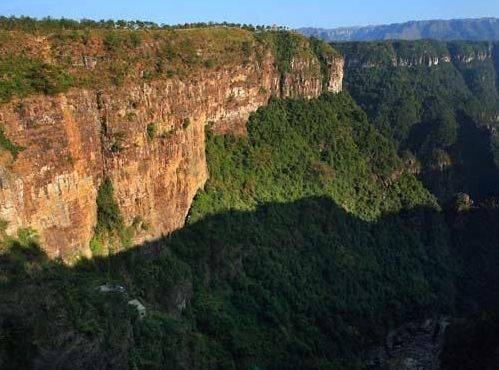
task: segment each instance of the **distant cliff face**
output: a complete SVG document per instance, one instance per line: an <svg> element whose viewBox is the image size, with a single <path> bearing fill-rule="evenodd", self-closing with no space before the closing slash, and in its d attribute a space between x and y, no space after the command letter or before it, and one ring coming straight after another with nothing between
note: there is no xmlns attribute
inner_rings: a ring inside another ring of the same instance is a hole
<svg viewBox="0 0 499 370"><path fill-rule="evenodd" d="M408 41L382 41L376 42L342 43L335 44L335 46L342 50L345 55L347 68L401 67L409 67L424 66L429 67L436 66L440 64L452 63L458 65L465 65L474 62L479 62L492 61L493 59L495 44L490 42L443 42L428 40L414 42Z"/></svg>
<svg viewBox="0 0 499 370"><path fill-rule="evenodd" d="M341 92L343 60L338 56L325 58L329 76L323 76L319 59L309 47L308 40L295 36L300 42L300 51L289 59L290 68L285 73L279 70L272 44L266 41L265 35L253 35L247 31L224 29L206 29L138 35L143 38L123 33L103 33L39 37L12 33L0 51L11 52L30 58L40 55L44 63L66 67L74 81L71 88L53 95L38 94L12 98L0 105L0 122L3 132L10 142L25 149L15 158L4 149L0 155L0 218L8 223L7 232L14 235L17 229L32 227L40 233L42 245L50 255L70 259L79 254L90 255L89 244L93 234L97 216L96 200L98 189L104 178L110 178L115 188L115 198L128 226L138 219L148 227L135 231L134 243L153 240L182 227L195 194L204 184L208 176L205 155L205 131L208 126L216 133L244 134L246 122L251 112L266 104L271 96L313 98L326 91Z"/></svg>

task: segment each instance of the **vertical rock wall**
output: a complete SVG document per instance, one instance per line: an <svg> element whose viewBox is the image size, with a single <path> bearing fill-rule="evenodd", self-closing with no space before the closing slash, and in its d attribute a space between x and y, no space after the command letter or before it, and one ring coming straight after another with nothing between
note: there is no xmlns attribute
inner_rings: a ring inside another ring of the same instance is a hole
<svg viewBox="0 0 499 370"><path fill-rule="evenodd" d="M266 104L271 96L314 98L323 92L319 61L312 57L293 59L290 72L283 76L276 69L273 55L268 49L258 61L255 56L245 63L228 64L215 69L203 68L186 77L168 77L145 81L129 81L119 87L111 86L103 89L74 88L65 93L51 96L39 95L11 101L0 106L0 121L8 139L26 149L15 159L3 150L0 157L0 218L8 222L8 233L13 234L20 228L32 227L40 233L42 245L51 256L69 260L78 255L90 255L89 244L96 222L96 198L99 186L105 177L112 178L116 199L128 226L136 219L149 226L136 233L134 243L156 239L182 227L195 194L204 184L208 176L205 153L205 130L208 125L217 133L244 134L246 122L251 112ZM326 85L330 92L340 92L343 74L343 60L339 57L329 62L330 78ZM89 65L83 63L84 68L94 68L97 58Z"/></svg>

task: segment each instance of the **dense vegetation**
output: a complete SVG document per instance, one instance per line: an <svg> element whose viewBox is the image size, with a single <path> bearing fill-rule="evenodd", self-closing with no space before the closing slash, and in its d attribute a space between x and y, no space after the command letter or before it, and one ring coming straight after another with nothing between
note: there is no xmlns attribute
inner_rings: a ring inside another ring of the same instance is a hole
<svg viewBox="0 0 499 370"><path fill-rule="evenodd" d="M35 93L53 94L65 91L73 85L73 78L63 69L53 65L45 63L39 60L12 56L9 56L0 58L0 102L5 102L11 99L13 95L21 98Z"/></svg>
<svg viewBox="0 0 499 370"><path fill-rule="evenodd" d="M447 217L452 236L452 242L457 268L460 273L456 282L459 293L456 303L456 316L445 337L445 343L441 357L442 370L491 370L496 368L499 360L499 293L497 289L499 285L499 272L497 265L499 258L499 203L496 199L456 213L450 212Z"/></svg>
<svg viewBox="0 0 499 370"><path fill-rule="evenodd" d="M334 45L345 54L347 61L345 86L373 122L383 134L396 142L401 155L407 162L415 164L415 172L421 171L421 177L431 191L445 201L449 201L457 192L466 192L477 198L484 198L497 194L499 187L499 156L497 150L498 137L492 133L497 129L497 118L499 110L499 96L495 82L497 74L492 56L492 46L488 43L468 43L464 42L444 43L429 41L399 42L351 43Z"/></svg>
<svg viewBox="0 0 499 370"><path fill-rule="evenodd" d="M111 29L126 29L137 30L141 29L146 30L169 29L204 28L213 27L225 27L246 29L250 31L279 30L284 30L286 27L266 26L262 25L254 26L250 24L245 24L225 22L218 23L214 22L203 22L179 24L175 25L159 24L153 22L137 20L100 20L98 21L89 19L75 20L62 18L60 19L48 17L41 19L26 17L13 17L0 16L0 29L9 31L18 30L28 32L40 32L44 33L65 30Z"/></svg>
<svg viewBox="0 0 499 370"><path fill-rule="evenodd" d="M455 203L456 192L466 192L478 200L499 195L499 138L497 134L497 119L499 110L497 45L486 43L420 41L416 42L348 43L335 45L345 54L347 61L345 85L381 132L396 143L401 156L414 173L418 173L428 188L437 195L446 207L457 207L448 211L447 219L454 263L458 274L456 280L456 313L458 317L473 313L473 317L459 320L451 326L442 358L444 369L493 369L497 363L497 315L489 313L499 308L497 262L499 258L498 240L499 218L497 200L491 199L473 208L468 199L464 204ZM456 198L467 199L462 193Z"/></svg>
<svg viewBox="0 0 499 370"><path fill-rule="evenodd" d="M126 226L119 207L114 198L114 188L110 179L106 178L99 188L96 201L97 205L97 224L94 231L94 235L90 243L90 248L94 256L111 254L117 250L131 246L134 229L136 225Z"/></svg>
<svg viewBox="0 0 499 370"><path fill-rule="evenodd" d="M18 154L24 150L24 148L14 143L5 135L3 127L0 124L0 152L1 154L4 150L10 153L13 159L17 158Z"/></svg>
<svg viewBox="0 0 499 370"><path fill-rule="evenodd" d="M59 367L102 367L167 368L242 369L277 369L358 368L362 350L379 341L388 328L410 318L452 310L454 299L453 267L449 257L448 233L433 198L413 176L405 172L392 144L377 133L360 110L346 94L310 101L273 101L250 118L247 138L208 136L208 153L211 178L206 189L196 199L188 226L147 251L159 251L153 255L144 255L139 251L83 262L71 268L49 261L31 242L7 243L1 261L0 337L4 338L0 362L5 367ZM99 192L99 217L110 214L98 224L108 232L120 224L119 212L115 212L111 184L107 181ZM149 308L147 317L140 321L125 302L138 297ZM107 281L126 286L127 293L99 293L98 286Z"/></svg>
<svg viewBox="0 0 499 370"><path fill-rule="evenodd" d="M273 99L249 118L247 136L207 136L207 152L210 180L196 198L185 228L153 244L113 255L114 247L128 247L135 227L145 227L141 220L126 228L115 197L112 181L105 178L97 193L97 224L91 246L95 258L68 266L50 259L41 251L35 230L19 230L16 237L6 236L6 223L0 220L0 368L221 369L362 369L364 353L381 342L388 331L404 322L443 314L478 315L453 326L443 357L445 367L468 369L495 361L495 351L484 357L483 350L495 347L497 315L481 316L476 312L494 310L499 304L498 204L493 200L473 205L465 191L478 198L496 194L497 178L491 135L497 107L496 71L493 60L445 63L427 68L430 57L474 55L490 50L486 44L424 42L416 43L340 44L347 58L346 86L351 94L326 95L312 101ZM318 57L323 71L325 60L335 50L314 39L303 49L304 38L285 32L248 33L217 28L148 35L141 25L113 26L92 35L116 61L128 62L150 36L161 47L146 60L151 68L141 78L185 73L190 68L212 68L219 63L241 60L268 47L275 53L278 70L285 75L296 52ZM70 87L74 81L61 69L36 61L6 59L1 84L4 100L37 92L56 93ZM72 28L76 32L52 34L54 50L64 50L68 41L85 44L88 34L78 24L40 23L25 19L27 27ZM195 48L205 42L225 60L199 56ZM9 141L0 129L0 149L16 154L23 149ZM142 320L128 301L138 298L148 309ZM432 194L415 176L421 169L421 179L447 204L443 211ZM154 122L145 128L149 141L158 135ZM108 150L120 151L120 138L114 138ZM130 78L126 69L110 75ZM464 362L455 353L470 354Z"/></svg>
<svg viewBox="0 0 499 370"><path fill-rule="evenodd" d="M402 163L396 155L394 145L380 135L367 121L365 114L345 94L335 97L325 97L311 102L295 101L272 101L267 109L260 110L250 118L248 125L248 139L228 136L210 137L207 150L212 179L208 185L209 192L201 192L191 213L192 219L197 220L208 214L215 214L230 209L248 210L263 202L288 202L308 196L328 196L346 210L366 220L372 220L384 213L417 206L434 204L433 199L414 177L404 172Z"/></svg>
<svg viewBox="0 0 499 370"><path fill-rule="evenodd" d="M499 40L499 19L495 18L482 18L480 19L429 20L421 21L414 21L403 23L386 25L331 29L311 28L305 28L298 30L308 36L318 37L327 41L366 41L392 39L403 39L407 40L426 39L445 40L449 41L456 40L472 40L476 41L485 40Z"/></svg>

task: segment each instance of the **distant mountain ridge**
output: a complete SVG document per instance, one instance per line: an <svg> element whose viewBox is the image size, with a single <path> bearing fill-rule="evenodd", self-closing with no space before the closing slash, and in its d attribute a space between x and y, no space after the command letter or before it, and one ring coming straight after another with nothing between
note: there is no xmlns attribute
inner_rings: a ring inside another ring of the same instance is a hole
<svg viewBox="0 0 499 370"><path fill-rule="evenodd" d="M345 27L332 29L316 28L304 28L298 29L298 32L310 37L315 37L323 39L327 41L368 41L394 39L414 40L421 39L433 39L445 41L458 40L481 41L488 41L499 40L499 18L478 18L476 19L429 20L421 21L413 21L402 23L396 23L387 25L356 27Z"/></svg>

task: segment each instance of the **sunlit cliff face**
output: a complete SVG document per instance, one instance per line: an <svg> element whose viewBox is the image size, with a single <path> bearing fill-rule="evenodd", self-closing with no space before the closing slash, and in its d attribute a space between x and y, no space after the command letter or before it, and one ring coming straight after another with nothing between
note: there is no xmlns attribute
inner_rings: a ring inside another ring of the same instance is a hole
<svg viewBox="0 0 499 370"><path fill-rule="evenodd" d="M115 188L115 198L128 226L138 222L148 227L135 227L133 242L138 243L156 239L182 227L196 192L203 186L208 176L205 153L205 132L208 127L218 134L244 134L246 121L251 113L267 103L270 97L315 98L325 91L341 92L343 73L343 59L337 56L326 61L328 76L323 76L319 60L307 49L308 41L304 38L300 47L306 49L292 58L289 71L279 73L271 48L255 41L248 32L225 30L236 33L231 41L221 41L216 34L198 44L192 35L193 53L203 61L198 66L181 68L184 50L180 50L175 60L163 59L160 53L162 42L168 43L168 37L160 40L144 40L140 46L124 54L107 48L105 43L92 38L85 43L72 41L62 46L51 38L15 34L16 39L22 38L26 41L22 47L24 54L42 56L46 62L64 64L74 76L96 82L79 85L56 95L33 95L23 98L14 98L0 106L0 121L7 137L25 149L15 159L6 153L1 157L0 180L0 218L8 222L7 232L14 235L18 229L31 227L39 232L43 248L52 256L69 260L79 255L90 255L89 243L94 232L97 211L96 200L98 189L104 178L110 178ZM109 76L125 60L129 69L120 83L108 82ZM240 42L251 42L251 50L240 58ZM155 70L160 63L167 72L148 77L151 69ZM225 49L236 56L219 55L221 42L226 42ZM181 72L171 73L174 67ZM183 37L183 43L192 36Z"/></svg>

